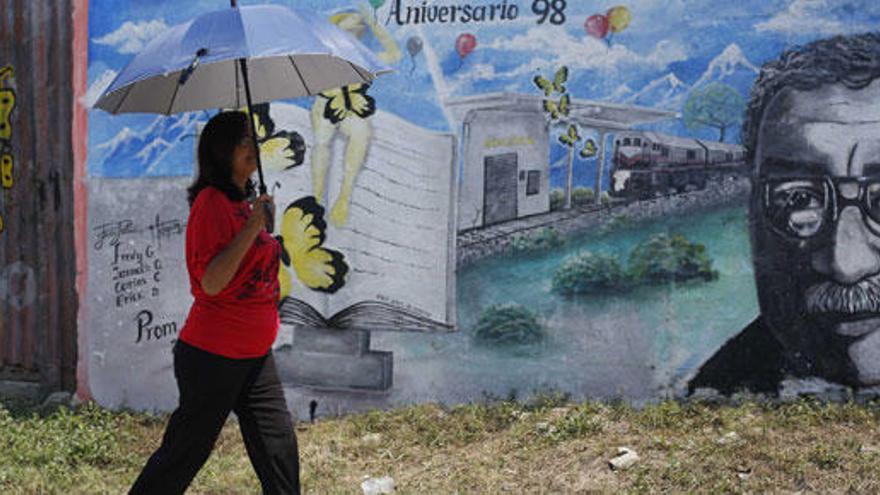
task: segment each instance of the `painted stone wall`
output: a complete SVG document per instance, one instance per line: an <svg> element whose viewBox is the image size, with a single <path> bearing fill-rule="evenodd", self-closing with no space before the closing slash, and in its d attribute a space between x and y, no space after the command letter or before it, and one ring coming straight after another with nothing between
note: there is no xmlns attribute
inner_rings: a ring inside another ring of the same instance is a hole
<svg viewBox="0 0 880 495"><path fill-rule="evenodd" d="M333 89L315 97L272 103L255 108L268 185L279 205L276 226L292 261L282 266L281 328L274 348L291 409L304 418L314 400L319 415L429 401L453 403L554 391L581 398L644 400L746 390L773 395L844 388L848 393L871 394L880 380L876 365L880 226L876 156L878 46L877 37L857 35L880 25L880 8L869 2L758 1L723 5L713 2L511 0L491 1L276 1L272 3L314 10L367 45L396 71L366 86ZM183 255L187 210L184 191L192 179L199 131L217 109L167 116L89 114L88 159L88 285L82 301L89 317L80 334L88 367L86 392L106 405L168 410L176 401L170 351L191 303ZM207 0L187 3L96 0L90 3L88 89L83 102L93 102L133 55L171 26L222 5ZM298 243L300 223L323 233L313 249ZM310 268L327 276L308 278Z"/></svg>

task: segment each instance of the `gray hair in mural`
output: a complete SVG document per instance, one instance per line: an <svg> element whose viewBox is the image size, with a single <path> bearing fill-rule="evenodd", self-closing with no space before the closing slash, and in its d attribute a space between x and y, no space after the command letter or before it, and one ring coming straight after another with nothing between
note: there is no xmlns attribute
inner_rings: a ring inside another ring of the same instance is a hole
<svg viewBox="0 0 880 495"><path fill-rule="evenodd" d="M754 164L759 129L764 112L776 95L786 89L802 91L816 90L823 86L836 84L854 90L863 89L880 76L880 35L873 33L848 37L840 36L816 41L801 48L786 51L777 59L765 64L753 86L743 126L743 141L748 153L748 160Z"/></svg>
<svg viewBox="0 0 880 495"><path fill-rule="evenodd" d="M828 38L784 53L776 60L765 64L753 87L742 134L752 172L752 192L750 202L750 230L760 316L710 358L689 385L690 392L706 387L728 394L744 388L754 392L777 393L781 382L789 378L816 378L861 389L880 385L880 158L880 34Z"/></svg>

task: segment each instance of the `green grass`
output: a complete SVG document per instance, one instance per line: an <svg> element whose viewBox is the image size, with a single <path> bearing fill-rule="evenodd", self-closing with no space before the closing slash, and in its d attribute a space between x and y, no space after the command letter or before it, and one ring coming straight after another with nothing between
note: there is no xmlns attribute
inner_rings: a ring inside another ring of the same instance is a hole
<svg viewBox="0 0 880 495"><path fill-rule="evenodd" d="M563 395L542 395L526 402L503 400L451 407L426 404L384 412L376 411L297 426L306 493L358 493L364 476L393 476L400 493L518 493L767 492L792 491L877 493L880 489L880 437L876 425L880 415L875 404L829 404L806 400L788 403L733 403L722 406L697 402L664 402L636 409L621 403L571 402ZM167 417L137 413L108 411L92 405L40 414L26 404L0 404L0 493L125 493L160 440ZM234 422L228 423L212 455L188 493L259 493L259 489ZM622 445L636 450L642 460L627 471L611 472L607 463Z"/></svg>

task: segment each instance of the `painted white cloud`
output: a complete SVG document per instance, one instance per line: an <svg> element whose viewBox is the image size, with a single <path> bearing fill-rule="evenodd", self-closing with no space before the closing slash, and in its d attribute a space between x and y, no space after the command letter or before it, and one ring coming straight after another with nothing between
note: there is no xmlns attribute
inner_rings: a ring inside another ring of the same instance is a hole
<svg viewBox="0 0 880 495"><path fill-rule="evenodd" d="M609 73L613 73L635 67L643 69L652 69L663 70L672 62L686 60L688 56L684 48L679 42L671 40L660 40L648 54L639 54L620 44L608 44L603 41L587 36L578 38L566 32L537 28L532 28L523 34L495 39L486 47L511 52L524 52L532 54L523 64L508 71L498 72L493 66L481 64L475 65L456 78L456 86L483 80L513 78L528 76L551 67L568 66L570 70L588 70Z"/></svg>
<svg viewBox="0 0 880 495"><path fill-rule="evenodd" d="M862 24L846 22L828 16L832 6L839 4L840 2L824 0L793 0L786 9L766 21L756 24L755 28L759 31L765 31L796 35L807 33L814 35L828 35L841 34L865 31L870 28Z"/></svg>
<svg viewBox="0 0 880 495"><path fill-rule="evenodd" d="M499 79L512 77L509 72L503 73L497 72L494 66L490 64L475 64L455 77L447 81L446 85L448 94L457 94L462 88L469 87L479 81L494 81Z"/></svg>
<svg viewBox="0 0 880 495"><path fill-rule="evenodd" d="M93 39L94 43L114 47L120 54L134 54L139 52L144 48L145 44L168 29L169 27L164 20L155 20L138 22L126 21L116 30L99 38Z"/></svg>
<svg viewBox="0 0 880 495"><path fill-rule="evenodd" d="M99 75L91 84L84 95L80 98L80 102L87 108L92 108L100 96L104 91L110 85L117 75L116 71L108 69Z"/></svg>

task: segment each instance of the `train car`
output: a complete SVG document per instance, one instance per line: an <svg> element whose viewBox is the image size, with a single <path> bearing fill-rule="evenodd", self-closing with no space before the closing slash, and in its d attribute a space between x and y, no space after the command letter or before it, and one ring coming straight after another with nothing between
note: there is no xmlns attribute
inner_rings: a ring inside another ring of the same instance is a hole
<svg viewBox="0 0 880 495"><path fill-rule="evenodd" d="M743 146L726 143L699 140L695 140L707 149L709 165L725 164L744 161L744 150Z"/></svg>
<svg viewBox="0 0 880 495"><path fill-rule="evenodd" d="M715 180L744 168L744 153L743 146L667 135L653 132L627 131L618 134L615 139L612 159L611 194L618 197L638 197L643 198L705 188L707 181Z"/></svg>

